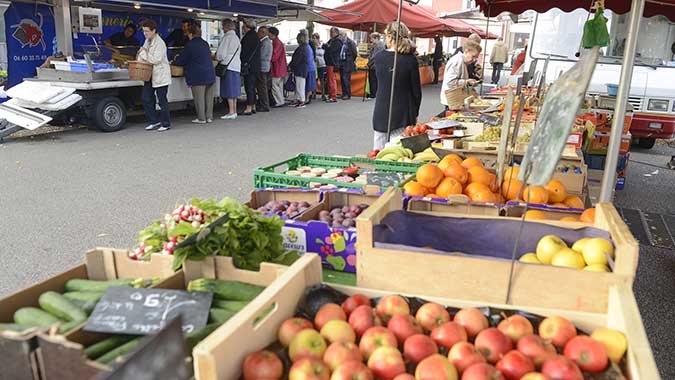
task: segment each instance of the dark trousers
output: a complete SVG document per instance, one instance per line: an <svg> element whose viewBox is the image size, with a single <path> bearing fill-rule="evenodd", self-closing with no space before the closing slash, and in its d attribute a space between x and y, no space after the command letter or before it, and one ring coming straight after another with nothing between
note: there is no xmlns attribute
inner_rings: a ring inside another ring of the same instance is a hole
<svg viewBox="0 0 675 380"><path fill-rule="evenodd" d="M439 81L439 71L443 61L435 60L433 62L433 84L437 84Z"/></svg>
<svg viewBox="0 0 675 380"><path fill-rule="evenodd" d="M159 102L159 105L161 109L161 122L163 127L170 127L170 121L169 106L167 96L168 90L168 86L165 86L153 89L151 81L145 81L142 93L142 101L145 113L151 124L155 124L160 121L156 109L156 98Z"/></svg>
<svg viewBox="0 0 675 380"><path fill-rule="evenodd" d="M327 94L328 90L327 85L327 68L325 67L321 67L317 68L318 73L318 77L321 88L322 99L327 98Z"/></svg>
<svg viewBox="0 0 675 380"><path fill-rule="evenodd" d="M500 79L500 75L503 68L504 63L493 63L492 66L492 83L498 83Z"/></svg>
<svg viewBox="0 0 675 380"><path fill-rule="evenodd" d="M342 93L342 97L351 97L351 82L352 70L349 68L342 68L340 71L340 76Z"/></svg>
<svg viewBox="0 0 675 380"><path fill-rule="evenodd" d="M249 106L254 106L256 103L256 83L257 73L251 73L243 75L243 79L246 95L246 104Z"/></svg>
<svg viewBox="0 0 675 380"><path fill-rule="evenodd" d="M372 69L368 69L368 76L370 91L369 90L371 99L376 97L376 95L378 87L378 83L376 74L376 70Z"/></svg>
<svg viewBox="0 0 675 380"><path fill-rule="evenodd" d="M269 97L269 92L271 89L271 77L270 72L258 72L256 80L256 86L257 90L258 98L257 108L264 110L269 110L270 106Z"/></svg>

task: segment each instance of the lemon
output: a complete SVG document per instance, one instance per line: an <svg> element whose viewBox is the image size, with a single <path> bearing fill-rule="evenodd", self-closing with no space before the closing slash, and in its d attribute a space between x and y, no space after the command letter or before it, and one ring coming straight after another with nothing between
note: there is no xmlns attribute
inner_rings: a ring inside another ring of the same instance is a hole
<svg viewBox="0 0 675 380"><path fill-rule="evenodd" d="M598 264L591 264L582 269L585 271L598 272L610 272L610 270L606 265Z"/></svg>
<svg viewBox="0 0 675 380"><path fill-rule="evenodd" d="M605 261L606 259L605 254L610 256L614 260L614 248L611 242L605 239L601 238L593 238L586 242L583 246L582 253L585 259L587 257L591 258L592 262L587 262L588 264L597 263L603 263L600 261L596 262L594 258L605 257Z"/></svg>
<svg viewBox="0 0 675 380"><path fill-rule="evenodd" d="M573 250L568 248L564 248L556 253L551 260L551 264L555 266L566 267L570 268L583 269L586 265L583 258L581 254Z"/></svg>
<svg viewBox="0 0 675 380"><path fill-rule="evenodd" d="M556 253L563 249L567 249L568 248L566 244L563 240L558 237L554 235L546 235L540 239L537 245L536 252L537 257L541 263L546 264L550 264L553 257Z"/></svg>
<svg viewBox="0 0 675 380"><path fill-rule="evenodd" d="M540 261L535 253L527 253L523 255L522 255L519 260L520 262L533 263L541 264L541 261Z"/></svg>

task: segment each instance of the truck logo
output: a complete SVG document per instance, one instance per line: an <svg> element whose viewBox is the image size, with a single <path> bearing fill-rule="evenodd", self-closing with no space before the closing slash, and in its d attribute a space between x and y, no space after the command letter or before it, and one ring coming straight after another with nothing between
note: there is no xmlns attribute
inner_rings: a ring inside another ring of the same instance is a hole
<svg viewBox="0 0 675 380"><path fill-rule="evenodd" d="M37 13L39 20L39 24L31 19L22 19L19 24L10 26L16 28L11 36L21 43L22 48L26 47L27 45L32 48L41 45L43 50L46 50L46 45L43 36L42 26L43 22L43 17L41 13Z"/></svg>

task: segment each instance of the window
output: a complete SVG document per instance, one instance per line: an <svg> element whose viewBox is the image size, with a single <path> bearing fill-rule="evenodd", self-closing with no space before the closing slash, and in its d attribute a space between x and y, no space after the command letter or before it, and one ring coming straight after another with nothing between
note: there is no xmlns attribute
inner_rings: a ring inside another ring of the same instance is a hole
<svg viewBox="0 0 675 380"><path fill-rule="evenodd" d="M669 100L665 99L650 99L648 103L647 111L665 112L669 112L668 111Z"/></svg>

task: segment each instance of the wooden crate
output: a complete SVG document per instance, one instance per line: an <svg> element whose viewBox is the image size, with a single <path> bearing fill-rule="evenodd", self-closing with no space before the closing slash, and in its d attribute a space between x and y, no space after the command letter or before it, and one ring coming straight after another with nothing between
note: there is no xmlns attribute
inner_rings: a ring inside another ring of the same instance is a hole
<svg viewBox="0 0 675 380"><path fill-rule="evenodd" d="M85 262L39 283L16 292L0 300L0 323L12 322L14 312L23 307L39 307L38 299L41 294L47 291L63 292L65 284L68 280L76 278L98 280L108 280L122 278L150 278L155 277L166 278L173 274L172 265L172 257L156 255L152 256L150 261L137 261L129 259L127 250L107 248L97 248L86 253ZM27 332L19 333L7 331L0 333L0 368L3 368L0 379L5 379L5 375L9 379L38 379L38 361L35 354L39 329L33 329Z"/></svg>
<svg viewBox="0 0 675 380"><path fill-rule="evenodd" d="M109 366L87 359L83 351L86 346L93 344L110 336L106 334L87 332L79 328L64 336L40 334L38 338L40 348L38 352L44 380L73 379L87 379L109 370ZM211 278L240 281L263 286L269 286L286 271L288 267L276 264L262 263L258 272L239 269L234 267L231 257L209 257L202 261L186 261L181 271L177 272L157 286L158 288L184 290L190 281L199 278ZM217 329L213 334L228 326L229 321Z"/></svg>
<svg viewBox="0 0 675 380"><path fill-rule="evenodd" d="M373 226L378 225L388 213L401 209L400 204L401 192L392 190L387 192L374 204L363 212L357 219L358 242L357 257L357 282L358 286L463 299L476 299L497 303L506 303L511 261L464 255L423 254L411 251L375 247L373 239ZM601 312L607 309L609 286L620 283L631 284L636 272L639 246L612 204L602 203L597 205L595 227L609 232L615 246L616 257L614 273L597 273L537 264L515 262L510 301L517 305L550 307L580 311ZM576 228L578 224L555 221L541 221L541 223L564 228ZM432 215L452 217L468 217L460 214L427 212ZM495 219L489 216L472 215L470 218ZM476 238L480 240L480 231L476 231Z"/></svg>
<svg viewBox="0 0 675 380"><path fill-rule="evenodd" d="M474 215L498 216L500 212L499 207L493 204L484 204L471 202L467 195L450 195L447 199L441 200L434 199L427 197L414 197L409 200L407 204L407 211L445 212L461 214Z"/></svg>
<svg viewBox="0 0 675 380"><path fill-rule="evenodd" d="M199 370L198 379L236 380L240 377L243 360L247 354L264 348L276 341L278 329L284 320L294 316L307 287L320 283L322 278L320 260L317 256L308 254L302 258L252 303L251 307L237 314L226 327L220 329L199 344L195 349L196 366ZM647 338L633 293L628 284L616 284L609 287L607 309L601 312L592 313L541 307L534 305L506 305L478 300L465 300L437 297L433 297L423 292L402 292L401 294L420 297L446 306L469 307L492 306L497 308L521 310L545 316L559 315L567 318L580 328L588 332L597 327L604 326L619 330L625 333L629 343L627 354L627 369L631 380L655 380L660 378ZM389 291L330 285L347 294L360 293L372 298L394 293ZM257 317L268 308L274 308L264 319L256 322Z"/></svg>

